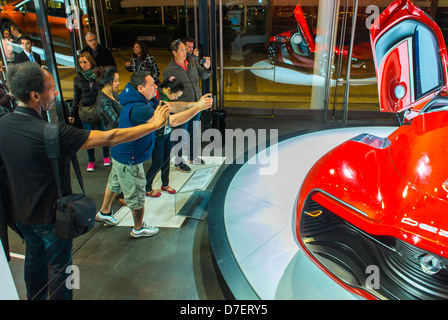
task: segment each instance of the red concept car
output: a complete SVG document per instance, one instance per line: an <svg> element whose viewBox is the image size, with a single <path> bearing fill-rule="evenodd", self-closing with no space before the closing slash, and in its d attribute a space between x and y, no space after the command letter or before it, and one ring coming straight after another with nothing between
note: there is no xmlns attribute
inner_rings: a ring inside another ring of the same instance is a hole
<svg viewBox="0 0 448 320"><path fill-rule="evenodd" d="M268 59L271 64L275 64L279 62L307 69L314 69L314 59L316 52L316 43L315 36L313 32L313 18L309 15L303 12L300 5L297 5L294 11L294 15L297 22L297 30L287 31L276 35L270 38L268 48ZM370 44L368 40L364 41L358 41L353 48L351 68L351 74L365 74L369 71L373 73L373 60ZM335 56L335 60L340 57L347 58L348 54L348 46L344 45L341 49L338 44L334 50ZM326 56L320 59L318 68L320 75L324 76L326 72ZM333 64L332 73L336 67Z"/></svg>
<svg viewBox="0 0 448 320"><path fill-rule="evenodd" d="M448 167L445 153L448 149L448 96L446 88L448 76L448 67L445 43L438 27L427 15L408 0L395 0L380 16L370 30L382 110L396 112L418 108L419 114L401 126L386 138L363 134L341 144L317 161L305 178L298 195L295 230L299 245L305 254L334 281L350 292L368 299L448 299ZM375 267L378 272L377 285L373 285L370 277Z"/></svg>

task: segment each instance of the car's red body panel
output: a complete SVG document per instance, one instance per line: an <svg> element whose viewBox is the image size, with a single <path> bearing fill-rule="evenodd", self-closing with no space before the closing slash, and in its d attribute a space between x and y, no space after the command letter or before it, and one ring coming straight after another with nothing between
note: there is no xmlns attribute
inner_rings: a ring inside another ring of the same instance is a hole
<svg viewBox="0 0 448 320"><path fill-rule="evenodd" d="M378 88L381 110L388 112L399 112L410 109L420 110L433 96L441 87L446 86L448 75L447 63L448 59L443 35L437 24L427 14L407 0L399 0L391 4L379 17L370 28L371 41L378 81ZM434 70L433 76L440 72L441 82L430 90L418 95L415 88L417 79L413 77L419 70L414 70L419 54L425 59L431 59L437 57L440 65L435 66L438 70ZM434 50L429 57L427 51L423 57L423 50L418 50L416 33L415 29L408 32L399 26L408 21L414 22L411 26L417 28L423 24L432 34L434 45ZM405 91L405 98L397 98L393 91L397 84L401 84ZM397 39L392 39L390 45L385 46L388 42L387 38L397 37ZM402 36L398 35L401 31Z"/></svg>
<svg viewBox="0 0 448 320"><path fill-rule="evenodd" d="M302 238L300 221L303 215L312 215L304 209L309 198L370 237L384 236L404 242L416 248L420 255L412 258L418 259L422 256L433 254L443 260L448 258L448 167L446 163L446 153L448 149L448 98L439 92L445 88L448 68L445 45L438 26L426 15L408 1L398 0L384 11L371 30L373 51L375 55L380 99L382 111L398 112L410 108L422 109L425 104L429 106L438 101L443 107L438 110L426 108L408 124L401 126L386 138L371 139L355 138L336 147L316 162L303 181L297 201L296 233L299 244L305 253L324 271L334 280L349 291L367 298L379 298L365 290L361 290L355 286L349 285L330 272L307 247ZM409 44L408 29L403 33L406 39L398 38L403 29L393 29L400 23L417 23L413 32L426 32L417 28L427 27L431 29L439 47L440 75L437 82L432 85L418 97L409 90L417 84L412 82L416 79L415 70L409 66L413 53ZM398 82L406 86L399 99L394 99L397 95L393 91ZM385 34L393 40L388 43L381 39ZM385 43L390 46L382 51L378 46ZM439 94L431 103L427 103L437 92ZM388 31L395 31L393 37ZM375 54L382 55L381 60ZM419 265L416 259L417 270Z"/></svg>
<svg viewBox="0 0 448 320"><path fill-rule="evenodd" d="M321 190L340 200L333 201L318 192L315 200L324 201L332 208L334 212L349 222L372 234L379 235L390 235L405 241L411 241L421 248L448 258L448 215L443 214L448 208L448 192L443 189L443 184L448 178L448 166L444 165L445 155L441 150L448 150L448 126L439 124L448 122L448 111L424 114L415 118L411 125L401 126L388 137L392 144L387 148L379 149L357 141L348 141L335 148L318 161L310 171L303 183L299 196L298 208L302 207L306 196L316 190ZM411 221L418 221L424 228L416 227ZM423 225L433 226L430 230ZM348 206L341 206L342 202Z"/></svg>

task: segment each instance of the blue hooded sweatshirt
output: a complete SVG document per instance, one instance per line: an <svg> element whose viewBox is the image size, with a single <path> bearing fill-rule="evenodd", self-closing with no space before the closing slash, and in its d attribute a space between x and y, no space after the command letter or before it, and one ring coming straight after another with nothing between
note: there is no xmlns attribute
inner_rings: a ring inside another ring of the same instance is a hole
<svg viewBox="0 0 448 320"><path fill-rule="evenodd" d="M153 116L155 110L159 103L158 99L154 98L149 101L133 87L128 83L125 88L119 96L119 102L122 106L118 127L119 128L127 128L143 124ZM130 142L120 144L112 147L111 150L111 154L113 159L123 164L132 165L143 163L150 158L154 146L155 138L155 133L154 131L138 139Z"/></svg>

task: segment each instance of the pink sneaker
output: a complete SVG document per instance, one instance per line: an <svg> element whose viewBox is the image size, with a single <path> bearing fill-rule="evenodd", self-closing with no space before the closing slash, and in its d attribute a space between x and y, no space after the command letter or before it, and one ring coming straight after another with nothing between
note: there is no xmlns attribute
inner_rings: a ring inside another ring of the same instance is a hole
<svg viewBox="0 0 448 320"><path fill-rule="evenodd" d="M88 165L86 170L89 172L93 172L94 170L95 163L94 162L90 162Z"/></svg>
<svg viewBox="0 0 448 320"><path fill-rule="evenodd" d="M107 167L111 165L111 162L110 157L106 157L105 159L104 157L104 166Z"/></svg>

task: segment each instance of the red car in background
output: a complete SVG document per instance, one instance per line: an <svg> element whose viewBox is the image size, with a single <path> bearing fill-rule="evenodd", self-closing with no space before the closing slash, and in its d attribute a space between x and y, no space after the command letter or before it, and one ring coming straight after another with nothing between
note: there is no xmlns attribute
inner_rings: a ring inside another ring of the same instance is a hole
<svg viewBox="0 0 448 320"><path fill-rule="evenodd" d="M292 30L280 33L270 38L268 46L268 59L271 64L276 64L279 62L294 66L313 70L316 51L316 39L313 31L315 28L313 21L317 20L312 15L304 13L300 5L297 5L294 11L294 16L297 22L297 30ZM351 68L351 73L355 75L362 74L373 73L373 59L370 43L367 39L366 41L358 41L353 48ZM348 58L348 46L344 45L340 50L337 44L334 50L336 62L338 58ZM324 76L326 72L326 63L327 59L326 55L320 59L318 69L320 75ZM335 68L335 62L332 66L332 73ZM351 22L351 17L348 17L348 22ZM357 25L360 22L359 16Z"/></svg>
<svg viewBox="0 0 448 320"><path fill-rule="evenodd" d="M21 1L12 1L1 7L0 12L0 22L2 30L6 29L10 30L11 27L17 27L21 30L23 34L34 35L40 35L38 24L34 0L23 0ZM70 37L66 22L67 22L67 16L64 0L47 0L47 16L51 33L53 37L66 42L70 42ZM88 23L86 14L81 18L84 29Z"/></svg>
<svg viewBox="0 0 448 320"><path fill-rule="evenodd" d="M448 170L445 153L448 149L448 97L447 90L448 68L446 46L438 26L432 19L408 0L396 0L382 13L370 30L372 47L378 80L381 110L387 112L399 112L415 108L420 112L387 137L379 137L369 134L362 134L336 147L316 162L303 181L297 200L295 232L298 243L305 254L329 277L348 291L368 299L448 299ZM376 271L377 285L369 277Z"/></svg>

